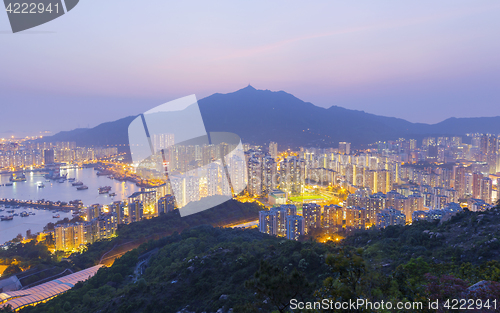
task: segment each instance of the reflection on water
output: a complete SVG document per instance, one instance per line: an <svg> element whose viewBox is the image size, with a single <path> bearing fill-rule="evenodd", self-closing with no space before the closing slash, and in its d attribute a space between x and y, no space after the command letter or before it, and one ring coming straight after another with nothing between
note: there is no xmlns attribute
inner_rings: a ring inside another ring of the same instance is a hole
<svg viewBox="0 0 500 313"><path fill-rule="evenodd" d="M73 187L71 182L67 181L61 182L52 180L47 182L43 174L38 172L26 172L26 182L16 182L11 186L0 186L0 198L4 198L22 200L38 200L43 199L53 201L62 201L67 202L78 199L83 201L84 205L101 204L109 204L114 201L123 200L133 193L141 189L134 184L129 182L122 182L110 179L105 176L97 176L96 171L91 169L71 169L60 172L63 173L68 173L68 178L74 178L90 188L86 190L77 190L75 185ZM98 188L102 186L112 186L111 192L117 193L115 197L111 197L107 194L98 194ZM10 175L0 175L0 184L4 184L9 182ZM38 188L38 184L45 184L45 188Z"/></svg>
<svg viewBox="0 0 500 313"><path fill-rule="evenodd" d="M35 213L35 215L30 215L26 217L16 216L10 221L0 221L0 245L14 238L19 234L22 234L25 238L27 229L31 229L32 234L43 231L43 227L50 222L55 222L66 217L70 219L72 218L72 212L58 212L60 219L53 218L54 213L49 210L36 210L32 208L24 207L14 209L15 213L19 214L24 211L31 213ZM4 211L2 211L0 215L12 215ZM6 209L0 205L0 209Z"/></svg>
<svg viewBox="0 0 500 313"><path fill-rule="evenodd" d="M68 202L72 200L82 200L85 206L96 204L109 204L115 201L123 200L133 193L141 189L134 184L129 182L122 182L110 179L105 176L97 176L96 171L91 168L89 169L70 169L63 171L68 173L68 178L74 178L89 187L88 189L79 191L76 186L72 186L72 182L66 181L61 183L57 181L46 181L42 173L36 172L26 172L26 181L22 182L16 182L11 186L0 186L0 198L14 199L19 200L39 200L43 199L53 201L59 201ZM42 230L47 223L56 221L67 217L71 219L72 215L71 213L58 212L61 218L57 219L51 217L55 214L48 210L36 210L32 208L22 207L14 210L18 214L24 211L36 213L27 217L15 216L12 221L0 221L0 244L12 239L20 233L25 237L27 229L31 229L33 234ZM111 192L115 192L117 196L111 197L107 194L98 194L98 188L102 186L111 186ZM9 182L10 175L0 175L0 184L5 184ZM2 205L0 208L5 210L0 215L10 215ZM45 188L38 188L38 185L43 183Z"/></svg>

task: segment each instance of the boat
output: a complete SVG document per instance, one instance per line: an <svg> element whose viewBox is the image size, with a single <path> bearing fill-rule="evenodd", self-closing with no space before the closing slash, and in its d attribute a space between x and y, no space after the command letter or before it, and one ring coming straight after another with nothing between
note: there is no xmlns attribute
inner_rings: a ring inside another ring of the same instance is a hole
<svg viewBox="0 0 500 313"><path fill-rule="evenodd" d="M64 183L66 181L64 179L60 179L59 182L60 183Z"/></svg>
<svg viewBox="0 0 500 313"><path fill-rule="evenodd" d="M11 182L9 183L5 183L5 186L13 186L13 183Z"/></svg>
<svg viewBox="0 0 500 313"><path fill-rule="evenodd" d="M20 208L21 206L20 205L16 205L15 208L16 209Z"/></svg>
<svg viewBox="0 0 500 313"><path fill-rule="evenodd" d="M10 208L11 206L7 204L6 206L5 204L5 208Z"/></svg>
<svg viewBox="0 0 500 313"><path fill-rule="evenodd" d="M38 185L38 188L43 188L46 186L42 183Z"/></svg>
<svg viewBox="0 0 500 313"><path fill-rule="evenodd" d="M109 196L112 197L116 196L116 193L112 192L114 193L110 193Z"/></svg>
<svg viewBox="0 0 500 313"><path fill-rule="evenodd" d="M67 180L70 182L74 182L76 178L68 178Z"/></svg>
<svg viewBox="0 0 500 313"><path fill-rule="evenodd" d="M5 212L10 213L14 213L14 210L8 210Z"/></svg>
<svg viewBox="0 0 500 313"><path fill-rule="evenodd" d="M20 215L21 217L25 217L29 216L29 213L25 211L21 212Z"/></svg>
<svg viewBox="0 0 500 313"><path fill-rule="evenodd" d="M26 177L24 173L23 173L19 175L18 175L14 173L12 173L10 179L8 179L12 182L17 182L26 181Z"/></svg>
<svg viewBox="0 0 500 313"><path fill-rule="evenodd" d="M110 186L106 186L104 187L99 187L99 194L101 194L110 193L108 192L112 189L111 188Z"/></svg>
<svg viewBox="0 0 500 313"><path fill-rule="evenodd" d="M0 212L3 212L4 210L5 209L0 209Z"/></svg>
<svg viewBox="0 0 500 313"><path fill-rule="evenodd" d="M83 182L79 181L75 182L74 183L73 181L72 186L82 186L83 184Z"/></svg>
<svg viewBox="0 0 500 313"><path fill-rule="evenodd" d="M19 216L19 213L14 213L13 216Z"/></svg>
<svg viewBox="0 0 500 313"><path fill-rule="evenodd" d="M77 187L77 190L87 190L88 188L88 187L84 185L82 186Z"/></svg>
<svg viewBox="0 0 500 313"><path fill-rule="evenodd" d="M13 220L13 216L2 216L1 219L1 221L8 221Z"/></svg>
<svg viewBox="0 0 500 313"><path fill-rule="evenodd" d="M57 215L53 215L53 218L60 218L60 214L55 214Z"/></svg>

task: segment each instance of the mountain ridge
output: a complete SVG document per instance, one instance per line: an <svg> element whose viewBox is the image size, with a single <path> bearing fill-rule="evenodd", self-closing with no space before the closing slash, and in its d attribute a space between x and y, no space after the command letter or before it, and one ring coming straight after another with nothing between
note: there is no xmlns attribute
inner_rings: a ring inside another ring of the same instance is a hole
<svg viewBox="0 0 500 313"><path fill-rule="evenodd" d="M451 117L436 124L414 123L395 117L387 117L334 105L328 108L319 107L310 102L306 102L285 91L257 90L251 85L230 93L215 93L198 101L207 132L219 131L236 133L246 142L262 146L273 140L283 147L295 148L301 146L336 147L339 141L351 142L356 147L379 141L395 140L402 137L420 139L426 136L463 136L467 133L477 132L499 134L500 130L500 116L464 118ZM103 123L93 128L60 132L41 140L50 142L61 141L76 141L78 146L118 146L121 152L126 152L128 143L128 125L137 116L128 116L115 121Z"/></svg>

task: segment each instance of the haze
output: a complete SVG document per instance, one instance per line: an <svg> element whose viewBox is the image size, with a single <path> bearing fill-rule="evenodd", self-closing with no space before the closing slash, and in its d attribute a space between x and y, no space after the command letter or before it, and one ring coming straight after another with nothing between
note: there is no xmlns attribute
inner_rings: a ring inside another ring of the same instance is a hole
<svg viewBox="0 0 500 313"><path fill-rule="evenodd" d="M11 34L6 12L0 13L0 136L20 136L94 126L100 123L143 112L162 103L194 93L199 99L217 92L232 92L249 84L259 89L284 90L302 99L324 107L335 105L382 115L399 117L414 122L435 123L450 117L498 116L500 99L500 18L500 3L496 1L420 1L416 2L376 1L353 4L341 1L193 1L171 2L152 0L146 2L125 0L119 1L85 0L65 16L23 33Z"/></svg>

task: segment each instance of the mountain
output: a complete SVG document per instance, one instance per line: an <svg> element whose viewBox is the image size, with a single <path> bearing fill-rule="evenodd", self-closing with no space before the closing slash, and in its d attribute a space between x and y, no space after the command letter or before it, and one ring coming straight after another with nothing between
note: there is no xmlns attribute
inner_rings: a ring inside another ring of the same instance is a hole
<svg viewBox="0 0 500 313"><path fill-rule="evenodd" d="M219 131L236 133L246 142L254 144L265 144L271 141L277 142L283 147L313 146L324 147L336 147L339 141L351 142L355 147L383 140L394 140L402 137L420 139L426 136L460 136L474 132L499 134L500 130L500 117L464 118L451 118L436 124L412 123L400 118L379 116L362 111L352 110L336 106L326 109L301 100L290 94L283 91L258 90L250 86L234 92L226 94L217 93L198 101L207 131ZM76 141L78 146L94 146L117 145L121 151L126 151L128 142L128 125L136 117L131 116L112 122L105 123L90 129L77 129L72 131L62 132L50 137L44 138L45 141Z"/></svg>

